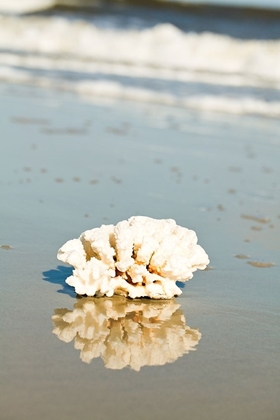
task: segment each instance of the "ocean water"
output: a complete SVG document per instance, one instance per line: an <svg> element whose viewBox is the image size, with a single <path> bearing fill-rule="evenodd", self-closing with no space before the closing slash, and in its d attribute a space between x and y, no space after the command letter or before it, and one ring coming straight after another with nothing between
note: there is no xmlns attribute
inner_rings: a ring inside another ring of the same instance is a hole
<svg viewBox="0 0 280 420"><path fill-rule="evenodd" d="M27 84L70 91L92 100L99 97L157 103L197 110L235 114L251 114L275 118L280 117L280 12L208 7L174 7L156 3L131 4L99 2L93 7L91 2L69 2L67 7L46 7L53 3L43 1L41 11L22 14L1 13L0 18L0 82ZM86 8L80 6L90 3L92 7Z"/></svg>

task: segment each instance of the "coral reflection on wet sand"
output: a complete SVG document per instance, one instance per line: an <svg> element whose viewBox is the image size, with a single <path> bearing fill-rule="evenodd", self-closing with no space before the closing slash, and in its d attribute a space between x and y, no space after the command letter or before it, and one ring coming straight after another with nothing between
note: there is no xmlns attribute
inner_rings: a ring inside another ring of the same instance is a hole
<svg viewBox="0 0 280 420"><path fill-rule="evenodd" d="M80 350L80 357L83 362L89 363L95 358L102 357L106 368L119 369L129 366L135 371L139 371L141 367L161 365L174 362L183 355L193 351L201 338L201 334L198 329L193 329L186 325L185 317L179 305L173 300L168 301L136 300L131 301L121 297L105 298L78 298L72 311L65 308L56 309L52 319L54 326L53 333L61 340L69 344L74 338L74 348Z"/></svg>

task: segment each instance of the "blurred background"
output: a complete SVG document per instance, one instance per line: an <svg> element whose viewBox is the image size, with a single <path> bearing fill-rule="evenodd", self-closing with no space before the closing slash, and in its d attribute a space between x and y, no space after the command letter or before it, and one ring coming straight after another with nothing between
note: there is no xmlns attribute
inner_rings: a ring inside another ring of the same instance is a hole
<svg viewBox="0 0 280 420"><path fill-rule="evenodd" d="M280 117L280 0L198 0L186 1L146 0L142 1L94 0L0 0L0 82L18 83L74 92L92 100L99 98L123 99L164 104L185 108L239 114L254 114L276 118Z"/></svg>

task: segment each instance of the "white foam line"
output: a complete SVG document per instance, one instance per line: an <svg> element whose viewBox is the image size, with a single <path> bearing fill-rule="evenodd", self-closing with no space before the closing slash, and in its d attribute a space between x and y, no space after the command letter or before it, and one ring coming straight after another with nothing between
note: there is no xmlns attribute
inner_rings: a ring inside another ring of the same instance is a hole
<svg viewBox="0 0 280 420"><path fill-rule="evenodd" d="M267 117L280 118L280 101L268 102L248 97L245 97L237 99L224 96L204 95L195 95L183 98L179 98L173 95L160 93L150 90L138 88L125 87L119 83L108 81L93 81L67 82L60 80L53 80L43 77L34 77L26 72L4 68L0 68L0 80L12 83L18 83L38 86L46 88L57 89L75 92L82 97L90 100L98 97L120 100L138 101L139 102L160 104L204 111L244 115L257 115Z"/></svg>
<svg viewBox="0 0 280 420"><path fill-rule="evenodd" d="M231 98L223 96L205 95L197 95L183 98L179 98L170 94L165 94L143 89L126 87L114 82L101 82L103 81L93 82L78 82L75 89L81 96L105 96L128 100L163 104L171 106L177 106L197 110L235 114L251 114L263 116L267 116L276 118L280 117L280 102L267 102L248 97L244 97L239 99Z"/></svg>
<svg viewBox="0 0 280 420"><path fill-rule="evenodd" d="M4 0L0 0L0 12L9 13L23 13L32 12L36 11L41 10L55 6L56 2L55 0Z"/></svg>
<svg viewBox="0 0 280 420"><path fill-rule="evenodd" d="M2 53L0 56L0 65L19 67L23 67L29 69L69 71L78 72L89 74L100 73L121 76L147 78L152 78L165 80L183 82L195 82L236 87L267 87L280 90L280 83L270 83L269 87L267 82L257 77L248 77L245 75L223 74L214 74L203 72L199 72L167 69L159 68L157 69L145 66L139 66L89 61L82 61L77 59L73 59L57 57L52 58L32 55L23 56L10 53Z"/></svg>
<svg viewBox="0 0 280 420"><path fill-rule="evenodd" d="M100 28L85 20L70 20L60 17L47 17L31 16L18 18L14 17L0 16L0 48L79 57L84 60L88 59L98 62L105 62L117 64L124 63L136 66L177 71L186 71L236 75L242 75L248 79L259 79L268 85L280 83L280 41L248 40L235 39L228 36L209 33L185 33L170 24L161 24L145 30L120 30Z"/></svg>

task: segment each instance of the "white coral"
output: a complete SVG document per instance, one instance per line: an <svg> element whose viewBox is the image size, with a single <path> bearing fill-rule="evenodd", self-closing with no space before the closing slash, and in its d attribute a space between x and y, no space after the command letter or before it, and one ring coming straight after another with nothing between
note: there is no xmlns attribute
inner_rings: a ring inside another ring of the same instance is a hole
<svg viewBox="0 0 280 420"><path fill-rule="evenodd" d="M120 369L129 366L134 370L139 371L142 366L157 366L174 362L180 357L192 351L196 350L196 346L201 338L201 334L197 328L193 329L186 325L185 317L178 304L173 301L148 301L143 300L129 301L122 297L115 297L114 299L102 298L83 298L78 300L72 311L65 309L57 309L52 317L54 326L53 333L61 340L68 343L74 340L74 348L80 351L80 357L83 362L89 363L95 358L101 357L106 367L112 369Z"/></svg>
<svg viewBox="0 0 280 420"><path fill-rule="evenodd" d="M115 294L132 298L147 297L158 299L169 299L182 293L176 284L176 280L187 281L193 277L193 272L199 269L204 270L209 262L207 254L197 243L197 237L194 231L176 225L175 221L171 219L158 220L142 216L134 216L127 220L119 222L116 226L112 225L103 225L99 228L88 230L81 234L79 238L68 241L59 249L57 259L74 266L73 274L65 282L74 287L77 294L81 295L110 297Z"/></svg>

